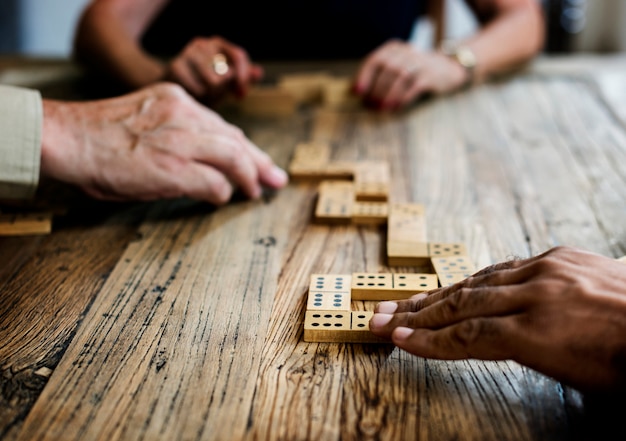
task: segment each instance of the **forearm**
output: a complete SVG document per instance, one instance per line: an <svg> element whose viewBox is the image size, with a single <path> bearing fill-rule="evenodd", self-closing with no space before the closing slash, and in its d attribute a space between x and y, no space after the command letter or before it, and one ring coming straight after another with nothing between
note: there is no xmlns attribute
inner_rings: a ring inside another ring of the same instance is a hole
<svg viewBox="0 0 626 441"><path fill-rule="evenodd" d="M88 67L102 71L132 88L138 88L162 80L165 74L165 67L162 62L146 53L139 45L139 41L143 32L144 22L141 26L120 18L120 12L106 5L96 3L85 12L79 24L74 43L74 56Z"/></svg>
<svg viewBox="0 0 626 441"><path fill-rule="evenodd" d="M518 67L529 60L541 50L544 40L544 27L542 15L538 2L530 1L519 7L504 8L496 13L491 20L487 21L480 31L462 43L467 46L475 53L478 62L475 72L476 80L481 80L491 75L508 71Z"/></svg>
<svg viewBox="0 0 626 441"><path fill-rule="evenodd" d="M84 170L84 166L80 164L80 159L76 156L80 152L79 143L87 137L85 133L80 133L84 128L81 112L78 110L79 104L75 103L50 100L43 100L43 114L44 118L41 143L41 175L67 182L75 182L74 174Z"/></svg>

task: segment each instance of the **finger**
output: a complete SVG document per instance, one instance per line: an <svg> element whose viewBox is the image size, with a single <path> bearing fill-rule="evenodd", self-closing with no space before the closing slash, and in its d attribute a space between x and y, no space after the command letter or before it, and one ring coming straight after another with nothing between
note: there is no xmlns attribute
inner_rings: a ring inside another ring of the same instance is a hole
<svg viewBox="0 0 626 441"><path fill-rule="evenodd" d="M513 269L522 267L534 259L524 259L526 260L518 259L512 259L506 261L500 262L486 267L476 272L475 276L479 276L488 275L496 272L500 272Z"/></svg>
<svg viewBox="0 0 626 441"><path fill-rule="evenodd" d="M407 84L401 97L400 95L398 107L405 107L409 105L425 92L426 90L423 84L420 80L419 74L415 74Z"/></svg>
<svg viewBox="0 0 626 441"><path fill-rule="evenodd" d="M214 91L221 88L233 79L234 73L232 69L229 69L226 73L219 75L216 73L213 65L213 58L216 54L216 51L211 47L203 45L198 45L191 48L190 49L187 55L190 61L191 66L195 71L197 75L210 89Z"/></svg>
<svg viewBox="0 0 626 441"><path fill-rule="evenodd" d="M448 360L474 359L487 360L501 360L510 359L515 355L511 352L520 346L519 329L514 318L502 317L490 317L467 320L439 330L421 329L414 329L403 327L396 328L391 335L392 342L398 347L408 352L421 357Z"/></svg>
<svg viewBox="0 0 626 441"><path fill-rule="evenodd" d="M149 157L144 158L143 166L134 171L136 177L128 179L114 175L88 189L89 193L99 198L111 200L151 200L175 198L186 196L199 200L204 200L217 205L225 204L230 198L233 192L233 188L223 174L211 167L173 157L168 154L158 151L152 151Z"/></svg>
<svg viewBox="0 0 626 441"><path fill-rule="evenodd" d="M531 266L522 264L518 262L505 266L500 264L489 267L478 272L455 284L430 291L428 297L418 304L423 308L435 303L450 296L460 290L469 288L513 286L522 284L527 282L536 275L536 270ZM399 310L403 310L408 306L406 304L402 304ZM409 307L415 308L417 305L408 304ZM411 309L414 311L418 309Z"/></svg>
<svg viewBox="0 0 626 441"><path fill-rule="evenodd" d="M415 295L408 299L394 302L396 306L396 312L415 312L440 301L462 289L482 287L494 287L520 284L532 277L533 272L525 269L523 271L513 268L510 270L498 270L488 271L489 267L455 284L439 288L423 293ZM500 266L495 264L493 267Z"/></svg>
<svg viewBox="0 0 626 441"><path fill-rule="evenodd" d="M371 88L377 67L370 62L365 62L360 68L356 76L354 87L354 91L357 95L366 96Z"/></svg>
<svg viewBox="0 0 626 441"><path fill-rule="evenodd" d="M288 174L282 169L275 164L268 154L260 149L241 133L242 141L246 143L248 149L257 169L260 183L263 185L276 189L284 187L288 182Z"/></svg>
<svg viewBox="0 0 626 441"><path fill-rule="evenodd" d="M398 78L395 69L391 69L387 66L381 66L378 71L371 88L368 98L376 104L382 109L384 109L389 99L389 94L390 90Z"/></svg>
<svg viewBox="0 0 626 441"><path fill-rule="evenodd" d="M170 67L170 72L174 79L193 95L197 97L202 96L206 94L206 87L203 81L199 78L186 59L180 58L175 60L174 60Z"/></svg>
<svg viewBox="0 0 626 441"><path fill-rule="evenodd" d="M232 195L234 190L233 186L222 172L206 164L189 162L181 176L179 187L183 195L197 200L202 200L217 205L222 205L228 202Z"/></svg>
<svg viewBox="0 0 626 441"><path fill-rule="evenodd" d="M364 97L368 96L371 92L374 83L382 62L382 55L380 49L368 56L358 70L355 80L355 93Z"/></svg>
<svg viewBox="0 0 626 441"><path fill-rule="evenodd" d="M392 83L382 104L383 108L392 110L404 105L407 101L407 94L416 82L416 73L408 70L399 70L395 79Z"/></svg>
<svg viewBox="0 0 626 441"><path fill-rule="evenodd" d="M252 68L250 60L246 52L242 49L236 46L228 44L225 44L223 49L225 54L231 63L234 71L234 77L238 92L240 95L244 95L251 80L251 72Z"/></svg>
<svg viewBox="0 0 626 441"><path fill-rule="evenodd" d="M246 195L251 198L258 198L261 194L262 190L259 183L258 172L247 147L241 141L235 133L231 132L227 132L220 135L213 135L208 143L196 146L192 159L210 165L225 175L228 179L241 188Z"/></svg>
<svg viewBox="0 0 626 441"><path fill-rule="evenodd" d="M427 306L423 305L430 300L428 296L403 302L398 302L398 308L393 314L375 313L370 322L372 332L383 335L389 335L395 327L426 328L434 329L448 326L469 319L483 317L499 316L516 314L525 309L532 303L532 293L525 289L513 284L513 286L495 287L462 288L443 299ZM400 312L400 305L407 302L414 308L415 312Z"/></svg>
<svg viewBox="0 0 626 441"><path fill-rule="evenodd" d="M256 82L262 79L264 75L264 70L262 66L257 64L253 64L251 67L251 74L250 76L252 81Z"/></svg>
<svg viewBox="0 0 626 441"><path fill-rule="evenodd" d="M370 91L370 98L379 103L382 108L387 108L391 99L390 92L392 88L397 81L401 81L409 75L409 71L404 67L406 63L406 51L398 46L394 46L387 49L378 59L378 69Z"/></svg>

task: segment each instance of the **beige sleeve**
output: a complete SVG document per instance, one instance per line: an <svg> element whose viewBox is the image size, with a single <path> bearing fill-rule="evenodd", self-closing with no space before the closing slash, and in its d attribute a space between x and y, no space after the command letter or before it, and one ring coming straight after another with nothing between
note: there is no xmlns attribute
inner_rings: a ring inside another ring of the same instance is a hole
<svg viewBox="0 0 626 441"><path fill-rule="evenodd" d="M34 194L39 180L42 129L43 125L43 112L41 94L37 91L10 86L0 85L0 198L23 199L31 198Z"/></svg>

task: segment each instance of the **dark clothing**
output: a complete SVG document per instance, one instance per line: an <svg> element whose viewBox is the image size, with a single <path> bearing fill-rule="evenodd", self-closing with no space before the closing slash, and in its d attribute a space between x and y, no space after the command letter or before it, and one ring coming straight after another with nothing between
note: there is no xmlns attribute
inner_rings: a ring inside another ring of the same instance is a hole
<svg viewBox="0 0 626 441"><path fill-rule="evenodd" d="M409 38L416 18L425 13L426 0L318 0L314 2L281 0L243 0L202 1L194 0L171 0L146 33L142 42L146 50L156 55L171 56L180 52L185 45L198 35L208 37L218 35L246 49L252 59L262 60L281 59L303 60L308 59L360 58L390 39L395 38L405 40Z"/></svg>

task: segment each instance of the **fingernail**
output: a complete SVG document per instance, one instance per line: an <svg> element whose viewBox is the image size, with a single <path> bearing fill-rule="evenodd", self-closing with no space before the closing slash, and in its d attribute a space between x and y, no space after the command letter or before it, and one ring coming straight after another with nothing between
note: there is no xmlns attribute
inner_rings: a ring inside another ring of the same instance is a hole
<svg viewBox="0 0 626 441"><path fill-rule="evenodd" d="M392 335L394 342L400 342L404 341L410 337L413 334L414 330L410 328L404 327L398 327L396 328L395 328Z"/></svg>
<svg viewBox="0 0 626 441"><path fill-rule="evenodd" d="M383 301L385 302L380 302L376 307L376 312L379 313L388 314L392 314L397 310L398 304L395 302L387 301Z"/></svg>
<svg viewBox="0 0 626 441"><path fill-rule="evenodd" d="M393 316L392 314L385 314L377 313L372 316L372 317L370 321L370 328L381 328L388 324L391 320Z"/></svg>
<svg viewBox="0 0 626 441"><path fill-rule="evenodd" d="M277 166L273 166L269 173L270 185L277 187L281 187L285 185L288 181L288 175L284 170Z"/></svg>

